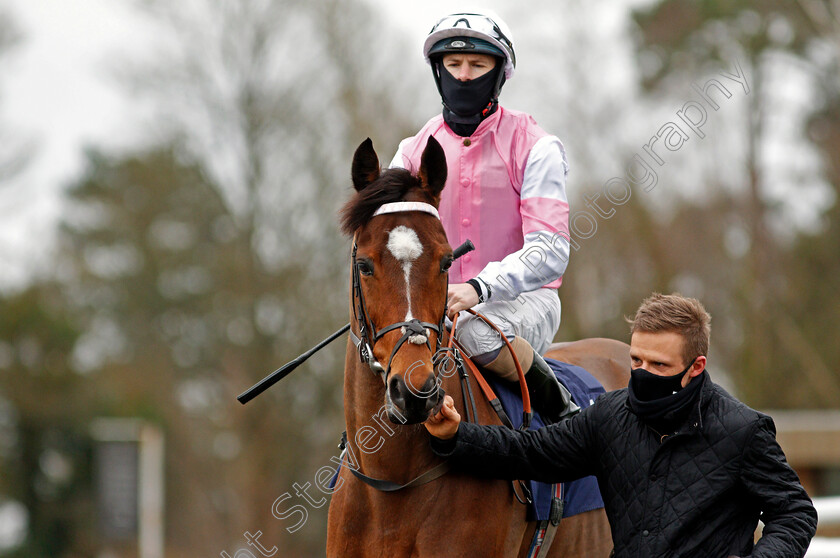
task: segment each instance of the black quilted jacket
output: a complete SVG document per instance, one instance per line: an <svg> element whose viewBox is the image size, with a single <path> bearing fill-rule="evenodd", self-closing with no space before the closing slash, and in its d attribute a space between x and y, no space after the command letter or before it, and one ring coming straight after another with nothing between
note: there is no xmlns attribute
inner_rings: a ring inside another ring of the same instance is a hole
<svg viewBox="0 0 840 558"><path fill-rule="evenodd" d="M802 558L816 530L817 513L776 441L773 419L746 406L708 380L686 423L677 432L664 438L630 412L627 389L604 394L591 406L573 418L537 431L517 432L500 427L462 423L455 439L444 441L432 438L432 448L440 455L449 457L458 465L489 477L531 479L553 482L571 480L591 474L597 476L611 527L616 558L694 557L701 558L724 558L731 556ZM759 517L765 524L762 537L753 549L753 536Z"/></svg>

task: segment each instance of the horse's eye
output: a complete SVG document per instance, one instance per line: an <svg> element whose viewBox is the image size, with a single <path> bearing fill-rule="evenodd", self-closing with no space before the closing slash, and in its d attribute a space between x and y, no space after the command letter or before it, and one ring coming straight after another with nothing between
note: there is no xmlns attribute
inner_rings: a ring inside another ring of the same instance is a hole
<svg viewBox="0 0 840 558"><path fill-rule="evenodd" d="M445 272L448 271L452 264L454 260L452 256L450 255L444 257L441 261L441 272Z"/></svg>
<svg viewBox="0 0 840 558"><path fill-rule="evenodd" d="M373 267L371 263L367 261L362 260L357 262L357 266L361 274L365 276L373 276Z"/></svg>

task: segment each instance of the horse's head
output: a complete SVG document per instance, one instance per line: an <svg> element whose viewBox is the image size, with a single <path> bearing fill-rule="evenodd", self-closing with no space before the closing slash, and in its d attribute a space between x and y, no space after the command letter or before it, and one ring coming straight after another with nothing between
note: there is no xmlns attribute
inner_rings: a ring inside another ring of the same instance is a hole
<svg viewBox="0 0 840 558"><path fill-rule="evenodd" d="M447 170L443 148L431 137L422 155L419 173L415 176L405 169L380 170L379 161L369 138L357 148L352 165L352 180L357 193L342 209L343 231L354 238L351 298L353 317L351 331L362 358L385 382L384 401L392 422L415 423L424 421L442 398L434 368L433 357L441 342L448 284L447 271L452 262L453 254L436 211L446 179Z"/></svg>

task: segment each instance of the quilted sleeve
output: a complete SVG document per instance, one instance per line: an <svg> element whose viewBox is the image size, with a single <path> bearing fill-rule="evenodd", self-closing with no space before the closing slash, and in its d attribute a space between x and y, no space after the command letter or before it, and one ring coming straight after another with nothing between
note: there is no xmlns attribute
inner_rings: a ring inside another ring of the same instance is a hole
<svg viewBox="0 0 840 558"><path fill-rule="evenodd" d="M755 546L752 557L795 558L803 557L816 530L817 522L816 510L794 471L788 464L783 452L775 438L775 427L771 418L764 415L758 423L744 455L741 474L741 480L746 490L758 501L762 513L761 518L764 524L763 534Z"/></svg>
<svg viewBox="0 0 840 558"><path fill-rule="evenodd" d="M527 479L555 483L573 480L596 473L590 458L592 442L590 425L592 405L574 417L537 430L522 432L501 426L481 425L462 422L455 438L443 441L432 437L432 449L440 456L449 458L458 468L467 469L476 474L492 478L513 479Z"/></svg>

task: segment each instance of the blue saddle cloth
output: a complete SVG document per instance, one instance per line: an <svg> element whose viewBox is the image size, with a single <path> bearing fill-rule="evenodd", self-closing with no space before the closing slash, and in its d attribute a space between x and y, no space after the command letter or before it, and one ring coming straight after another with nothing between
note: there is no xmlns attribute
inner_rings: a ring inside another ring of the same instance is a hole
<svg viewBox="0 0 840 558"><path fill-rule="evenodd" d="M546 361L553 370L559 381L570 391L572 398L582 409L590 406L599 395L606 391L591 374L581 367L546 358ZM597 481L593 475L563 484L563 517L568 517L595 509L604 507ZM497 394L505 411L516 429L522 424L523 407L519 385L495 379L491 374L486 374L486 378ZM533 503L529 510L529 520L548 520L552 494L552 485L534 481L529 481L533 499ZM537 412L533 414L530 430L535 430L545 425Z"/></svg>

